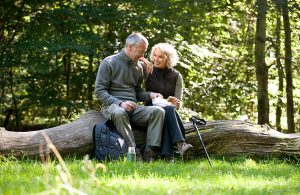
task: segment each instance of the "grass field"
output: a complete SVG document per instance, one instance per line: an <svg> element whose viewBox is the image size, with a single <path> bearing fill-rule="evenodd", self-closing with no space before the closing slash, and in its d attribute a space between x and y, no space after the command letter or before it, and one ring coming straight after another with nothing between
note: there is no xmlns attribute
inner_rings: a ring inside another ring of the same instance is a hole
<svg viewBox="0 0 300 195"><path fill-rule="evenodd" d="M53 160L46 164L42 164L40 161L27 159L17 160L13 158L8 158L0 157L0 194L111 194L220 194L299 194L300 190L300 172L299 163L272 159L255 161L250 158L243 157L239 157L232 159L213 159L213 169L211 169L206 159L197 159L184 163L180 161L173 163L166 163L162 161L158 161L153 163L131 163L124 160L102 164L94 160L90 160L86 157L82 158L78 157L68 158L63 163L59 163L58 160Z"/></svg>

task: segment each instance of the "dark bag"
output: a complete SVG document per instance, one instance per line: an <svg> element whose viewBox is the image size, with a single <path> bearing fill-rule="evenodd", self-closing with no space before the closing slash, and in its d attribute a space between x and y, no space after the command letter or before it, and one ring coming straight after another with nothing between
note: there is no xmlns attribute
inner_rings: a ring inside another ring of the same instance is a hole
<svg viewBox="0 0 300 195"><path fill-rule="evenodd" d="M127 150L127 146L124 140L118 133L112 121L108 120L97 124L94 127L93 132L94 152L94 156L97 160L101 161L108 160L117 160L125 155Z"/></svg>

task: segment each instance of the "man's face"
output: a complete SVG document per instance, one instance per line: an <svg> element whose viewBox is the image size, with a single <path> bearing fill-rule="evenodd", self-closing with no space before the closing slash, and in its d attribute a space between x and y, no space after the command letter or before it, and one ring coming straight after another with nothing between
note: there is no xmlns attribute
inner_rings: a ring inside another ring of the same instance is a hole
<svg viewBox="0 0 300 195"><path fill-rule="evenodd" d="M144 55L147 50L147 45L143 42L141 42L135 45L130 45L129 48L130 56L129 56L134 62L138 61L141 57L144 57Z"/></svg>

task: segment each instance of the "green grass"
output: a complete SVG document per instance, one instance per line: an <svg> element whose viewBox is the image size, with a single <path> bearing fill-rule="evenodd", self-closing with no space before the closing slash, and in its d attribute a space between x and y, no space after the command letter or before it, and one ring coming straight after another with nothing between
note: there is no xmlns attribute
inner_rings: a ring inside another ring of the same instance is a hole
<svg viewBox="0 0 300 195"><path fill-rule="evenodd" d="M68 168L61 168L56 160L44 165L38 161L25 159L19 160L8 158L0 157L0 194L30 194L34 193L43 194L130 194L233 194L297 194L300 192L300 168L297 162L287 162L283 160L272 159L255 161L247 157L239 157L232 159L213 159L213 169L211 169L206 159L196 159L192 161L184 163L180 161L173 163L166 163L162 161L158 161L153 163L132 163L124 161L112 162L100 164L93 160L92 161L86 158L67 158L65 161ZM68 178L68 171L70 171L70 175Z"/></svg>

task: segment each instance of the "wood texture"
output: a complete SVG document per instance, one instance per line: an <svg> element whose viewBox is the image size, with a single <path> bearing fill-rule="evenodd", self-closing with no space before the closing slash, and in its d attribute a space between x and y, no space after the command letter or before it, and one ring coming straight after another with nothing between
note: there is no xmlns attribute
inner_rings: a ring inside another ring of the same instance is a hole
<svg viewBox="0 0 300 195"><path fill-rule="evenodd" d="M243 154L260 156L271 155L280 157L285 156L300 156L300 134L284 134L276 131L268 127L242 121L228 120L220 120L218 121L208 121L206 126L198 126L209 155L218 155L225 156ZM0 154L6 156L12 154L17 157L26 156L33 157L39 155L41 146L42 146L42 153L47 153L47 144L43 135L44 133L48 135L58 150L62 155L69 154L89 154L93 146L92 134L94 124L104 120L99 111L89 111L81 116L75 121L57 127L35 131L25 132L15 132L7 131L3 128L0 128ZM195 151L194 155L205 155L198 136L191 123L184 123L186 131L186 141L194 145ZM145 140L145 133L140 131L134 131L137 143L143 143Z"/></svg>

